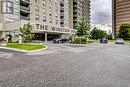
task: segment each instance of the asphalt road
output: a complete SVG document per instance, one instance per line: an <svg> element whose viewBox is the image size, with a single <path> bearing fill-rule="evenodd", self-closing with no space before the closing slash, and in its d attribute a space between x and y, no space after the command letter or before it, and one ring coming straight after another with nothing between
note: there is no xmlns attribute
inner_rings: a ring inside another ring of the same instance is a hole
<svg viewBox="0 0 130 87"><path fill-rule="evenodd" d="M0 50L0 87L130 87L130 45L126 45L106 44L96 44L88 45L85 47L70 47L63 44L48 44L50 48L48 50L44 51L30 53L24 54L26 53L20 53L5 51Z"/></svg>

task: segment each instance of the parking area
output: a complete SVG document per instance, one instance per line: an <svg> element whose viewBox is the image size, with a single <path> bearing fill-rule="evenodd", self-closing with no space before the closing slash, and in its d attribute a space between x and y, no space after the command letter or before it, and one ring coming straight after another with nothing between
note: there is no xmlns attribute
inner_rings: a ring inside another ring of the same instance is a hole
<svg viewBox="0 0 130 87"><path fill-rule="evenodd" d="M130 45L124 44L126 45L118 45L111 43L105 44L101 44L99 43L87 45L83 47L75 47L67 46L64 44L58 44L48 43L49 49L47 50L37 52L18 54L14 52L15 53L4 52L0 51L0 86L3 87L130 87L130 83L129 85L130 79Z"/></svg>

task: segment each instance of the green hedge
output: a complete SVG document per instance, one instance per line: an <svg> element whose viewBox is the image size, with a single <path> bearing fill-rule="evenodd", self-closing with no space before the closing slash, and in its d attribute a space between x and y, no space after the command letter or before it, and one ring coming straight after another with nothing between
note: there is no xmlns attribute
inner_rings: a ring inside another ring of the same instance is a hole
<svg viewBox="0 0 130 87"><path fill-rule="evenodd" d="M20 41L17 40L13 40L12 43L18 43Z"/></svg>
<svg viewBox="0 0 130 87"><path fill-rule="evenodd" d="M75 44L88 44L93 43L93 40L88 40L88 38L82 38L78 37L77 39L76 37L72 43Z"/></svg>

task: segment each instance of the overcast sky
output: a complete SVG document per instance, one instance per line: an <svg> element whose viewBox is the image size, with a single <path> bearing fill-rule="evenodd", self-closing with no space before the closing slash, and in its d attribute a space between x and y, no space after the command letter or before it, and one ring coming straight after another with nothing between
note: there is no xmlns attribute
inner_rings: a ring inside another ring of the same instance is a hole
<svg viewBox="0 0 130 87"><path fill-rule="evenodd" d="M111 29L111 0L91 0L91 19L92 27L99 26L104 28L106 29L103 29L107 31Z"/></svg>

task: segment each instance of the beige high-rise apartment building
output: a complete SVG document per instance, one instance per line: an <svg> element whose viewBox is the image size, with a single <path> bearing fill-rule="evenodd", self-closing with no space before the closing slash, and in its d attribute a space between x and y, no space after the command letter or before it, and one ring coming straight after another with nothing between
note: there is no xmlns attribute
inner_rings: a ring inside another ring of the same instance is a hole
<svg viewBox="0 0 130 87"><path fill-rule="evenodd" d="M89 12L91 11L88 11L90 7L90 3L86 4L82 4L85 2L83 1L88 1L89 3L89 0L50 0L0 0L0 10L1 8L0 17L0 31L4 31L8 36L8 34L12 36L12 38L15 38L19 36L19 29L25 24L30 23L33 27L34 39L39 40L44 40L44 37L49 40L56 38L60 36L64 36L71 35L75 34L76 31L75 27L77 22L81 21L84 16L87 19L85 20L89 20ZM84 8L89 8L86 10L84 10ZM85 16L84 14L85 12ZM75 10L76 9L78 10Z"/></svg>
<svg viewBox="0 0 130 87"><path fill-rule="evenodd" d="M126 23L130 23L130 0L112 0L112 17L113 23L112 21L113 27L113 36L116 37L119 33L119 29L121 25L121 24Z"/></svg>
<svg viewBox="0 0 130 87"><path fill-rule="evenodd" d="M83 19L89 22L87 23L90 23L90 0L73 0L73 27L75 30L79 22L82 22Z"/></svg>

